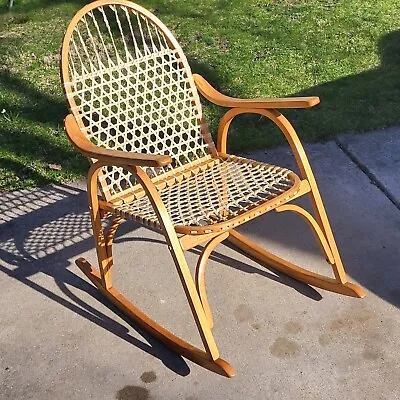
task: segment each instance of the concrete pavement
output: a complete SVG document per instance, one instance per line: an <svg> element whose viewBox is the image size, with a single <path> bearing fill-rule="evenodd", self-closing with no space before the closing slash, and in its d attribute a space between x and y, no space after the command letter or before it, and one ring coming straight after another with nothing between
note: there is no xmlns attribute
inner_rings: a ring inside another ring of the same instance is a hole
<svg viewBox="0 0 400 400"><path fill-rule="evenodd" d="M350 134L342 135L337 138L337 142L351 159L373 180L398 208L400 208L400 186L399 182L400 162L400 127L393 127L383 130L379 130L369 133L366 141L364 135Z"/></svg>
<svg viewBox="0 0 400 400"><path fill-rule="evenodd" d="M400 214L394 200L398 199L400 167L398 162L386 163L382 170L382 156L400 154L400 129L370 134L343 136L335 142L308 145L307 149L337 240L350 279L362 285L368 293L364 300L349 298L309 287L261 266L224 244L218 246L207 269L207 288L215 320L214 334L222 356L236 368L237 376L230 380L214 374L174 354L133 325L103 299L75 266L74 260L82 255L95 264L96 259L83 185L54 185L34 190L1 194L0 211L0 399L115 399L119 400L176 399L194 400L213 399L391 399L400 399L400 329ZM178 334L196 344L200 343L166 246L162 242L162 236L133 223L126 223L120 228L115 247L115 286L145 311ZM240 228L278 254L316 271L329 273L329 268L322 258L305 223L294 214L269 214ZM249 157L294 168L289 149L281 148L251 153ZM194 267L199 249L188 252L189 263Z"/></svg>

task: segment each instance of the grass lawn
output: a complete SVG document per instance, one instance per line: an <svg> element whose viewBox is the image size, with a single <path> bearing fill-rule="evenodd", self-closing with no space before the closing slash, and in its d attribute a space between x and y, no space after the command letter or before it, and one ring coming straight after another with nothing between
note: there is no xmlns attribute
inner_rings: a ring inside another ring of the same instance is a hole
<svg viewBox="0 0 400 400"><path fill-rule="evenodd" d="M286 112L298 131L301 138L307 141L324 140L336 134L349 131L359 132L400 123L400 0L140 0L140 4L154 11L174 32L186 52L193 71L203 74L209 81L226 94L241 97L266 97L298 95L319 95L322 104L312 109ZM16 0L11 12L5 5L0 10L0 190L13 190L52 182L62 182L76 177L87 171L87 163L69 144L64 134L62 125L67 109L62 93L58 70L59 50L65 28L73 15L86 1L74 0ZM243 116L233 123L229 140L231 152L282 144L283 139L264 118ZM205 103L205 111L214 132L223 110Z"/></svg>

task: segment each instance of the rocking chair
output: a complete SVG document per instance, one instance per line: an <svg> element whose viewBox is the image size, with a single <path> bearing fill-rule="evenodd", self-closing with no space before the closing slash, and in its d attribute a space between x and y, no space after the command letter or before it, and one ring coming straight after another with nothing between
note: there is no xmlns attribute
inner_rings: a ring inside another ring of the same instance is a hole
<svg viewBox="0 0 400 400"><path fill-rule="evenodd" d="M307 284L353 297L364 297L364 290L348 282L312 171L301 143L292 125L277 109L313 107L319 103L319 97L306 97L244 100L225 96L212 87L203 77L192 73L181 48L171 33L157 17L140 6L125 0L99 0L85 6L74 16L66 32L62 47L61 72L64 90L72 113L65 118L65 128L69 139L76 148L91 161L88 177L88 198L99 265L99 273L85 258L76 259L76 264L98 289L127 316L171 349L200 365L228 377L234 376L234 369L220 357L212 332L213 322L205 287L205 272L208 259L214 248L225 239L260 262ZM112 250L113 239L119 225L123 220L133 220L161 231L164 235L205 349L196 348L152 320L117 291L112 284L113 255ZM311 272L268 252L235 230L238 226L272 210L277 212L290 211L298 214L307 221L334 273L332 278ZM301 173L301 178L290 170L228 154L226 144L229 127L233 118L242 113L259 114L273 121L280 129L289 143ZM216 147L203 116L198 91L211 102L229 109L220 121ZM194 280L190 272L183 252L207 241L199 259ZM291 201L307 194L311 197L315 217ZM115 216L107 233L102 230L102 218Z"/></svg>

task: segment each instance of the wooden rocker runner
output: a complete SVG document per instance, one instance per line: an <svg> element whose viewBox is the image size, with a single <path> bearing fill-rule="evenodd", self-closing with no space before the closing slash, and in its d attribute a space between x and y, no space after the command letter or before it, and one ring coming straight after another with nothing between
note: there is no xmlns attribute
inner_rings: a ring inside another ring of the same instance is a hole
<svg viewBox="0 0 400 400"><path fill-rule="evenodd" d="M313 107L319 103L318 97L243 100L222 95L199 75L193 75L181 48L169 30L152 13L126 0L112 1L100 0L85 6L73 18L66 32L62 48L61 71L64 88L71 112L64 121L68 137L75 147L92 161L88 176L88 196L99 266L99 272L83 258L76 260L77 265L101 292L131 319L170 348L201 366L230 377L234 375L234 370L227 362L221 359L212 333L213 321L207 298L205 283L206 264L213 249L225 239L260 262L307 284L349 296L363 297L365 292L360 287L348 282L308 159L293 127L277 109ZM133 220L160 230L164 234L205 349L201 350L180 339L140 311L113 287L111 274L113 265L112 244L118 225L124 220ZM279 212L293 211L305 219L315 235L324 256L333 269L334 277L330 278L309 271L273 255L236 231L236 227L272 210ZM301 177L286 169L227 154L226 144L229 127L234 117L244 113L260 114L274 122L285 136L291 147L301 172ZM216 148L203 115L198 92L211 102L230 109L221 119ZM194 280L191 274L183 252L207 241L198 263ZM315 217L290 201L307 194L311 197ZM107 233L103 231L101 219L111 215L115 217Z"/></svg>

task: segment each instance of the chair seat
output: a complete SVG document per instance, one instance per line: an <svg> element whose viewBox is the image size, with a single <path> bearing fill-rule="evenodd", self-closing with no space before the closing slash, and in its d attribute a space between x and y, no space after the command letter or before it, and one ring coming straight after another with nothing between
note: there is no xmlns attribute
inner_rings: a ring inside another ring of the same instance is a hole
<svg viewBox="0 0 400 400"><path fill-rule="evenodd" d="M232 155L221 158L210 158L205 162L189 169L170 174L164 179L155 180L155 184L177 232L189 234L204 234L231 228L270 210L281 204L286 202L297 193L300 181L297 175L288 169L261 163ZM150 202L144 191L140 189L132 200L113 206L113 213L125 219L135 220L150 226L159 227L158 219Z"/></svg>

